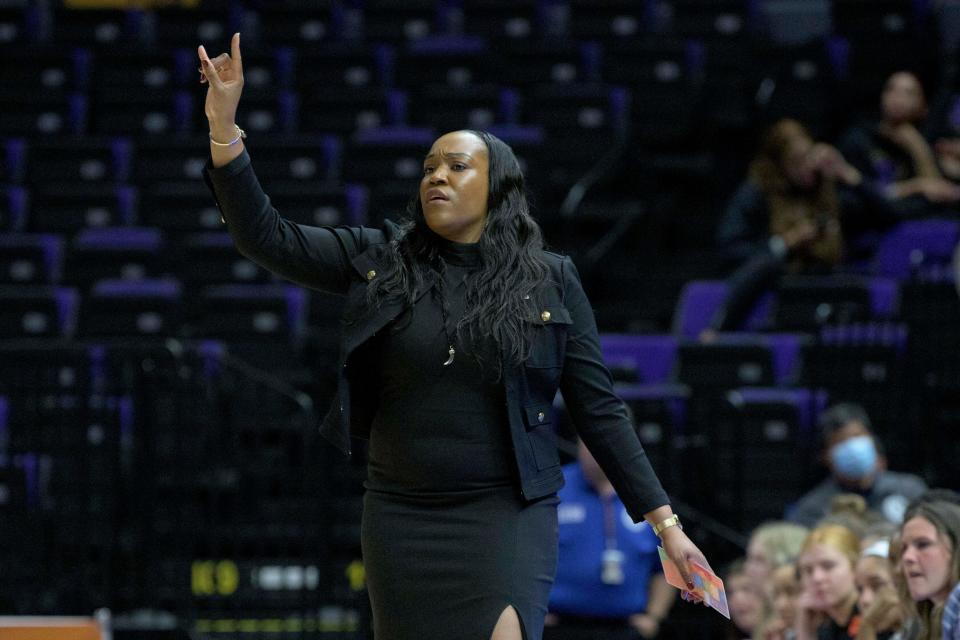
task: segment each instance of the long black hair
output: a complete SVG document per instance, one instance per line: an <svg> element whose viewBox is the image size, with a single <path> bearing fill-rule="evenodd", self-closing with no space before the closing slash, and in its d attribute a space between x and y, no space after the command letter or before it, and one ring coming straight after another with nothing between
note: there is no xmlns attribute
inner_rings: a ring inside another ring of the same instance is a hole
<svg viewBox="0 0 960 640"><path fill-rule="evenodd" d="M518 364L529 356L530 338L525 326L533 319L534 306L529 301L547 273L542 232L530 213L521 167L511 147L489 132L466 130L483 142L488 150L489 180L487 220L479 241L481 267L470 273L466 281L466 303L464 316L457 322L456 333L461 342L477 344L484 340L491 339L501 360L497 364L498 374L503 363ZM410 203L400 231L388 245L388 270L367 289L367 308L375 309L386 299L401 299L409 309L422 288L426 270L434 269L442 273L445 266L439 252L441 239L427 225L418 194Z"/></svg>

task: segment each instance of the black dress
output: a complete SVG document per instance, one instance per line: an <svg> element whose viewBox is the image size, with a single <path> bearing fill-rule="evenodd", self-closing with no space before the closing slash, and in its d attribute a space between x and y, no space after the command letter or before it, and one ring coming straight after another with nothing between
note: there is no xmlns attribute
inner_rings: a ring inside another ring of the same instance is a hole
<svg viewBox="0 0 960 640"><path fill-rule="evenodd" d="M445 264L442 291L431 291L367 345L379 351L381 395L378 414L371 430L362 529L362 546L376 640L487 640L505 607L515 607L527 640L539 640L556 567L557 549L556 495L525 504L518 492L502 383L479 361L490 362L490 345L455 343L455 360L447 366L448 335L456 340L455 324L462 316L465 303L465 277L479 265L479 246L442 242L441 255ZM446 333L441 305L447 303Z"/></svg>

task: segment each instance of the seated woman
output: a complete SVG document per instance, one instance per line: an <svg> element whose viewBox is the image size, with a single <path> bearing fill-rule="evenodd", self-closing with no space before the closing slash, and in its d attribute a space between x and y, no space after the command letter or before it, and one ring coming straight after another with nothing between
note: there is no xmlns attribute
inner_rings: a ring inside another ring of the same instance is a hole
<svg viewBox="0 0 960 640"><path fill-rule="evenodd" d="M850 240L866 231L887 228L896 222L896 215L883 196L875 192L860 172L831 145L815 142L806 128L796 120L782 119L767 131L759 150L750 166L748 179L733 196L718 228L718 243L729 260L742 265L730 279L730 295L709 324L711 331L736 329L759 295L774 284L784 273L828 273L833 271L849 256Z"/></svg>
<svg viewBox="0 0 960 640"><path fill-rule="evenodd" d="M764 617L753 636L759 640L796 640L796 619L797 605L801 592L801 586L799 580L797 566L791 563L782 565L774 569L767 580L769 595L765 609Z"/></svg>
<svg viewBox="0 0 960 640"><path fill-rule="evenodd" d="M861 615L861 623L855 640L890 640L901 637L898 633L906 617L905 609L899 598L895 584L894 569L889 557L890 541L886 539L879 539L864 549L856 565L855 580L858 593L858 609Z"/></svg>
<svg viewBox="0 0 960 640"><path fill-rule="evenodd" d="M921 640L956 640L960 635L952 593L956 593L960 585L960 506L953 496L947 496L940 490L917 498L908 506L900 532L899 569L901 576L901 599L907 602L918 623L917 633L911 637Z"/></svg>
<svg viewBox="0 0 960 640"><path fill-rule="evenodd" d="M858 537L846 527L834 524L826 524L815 528L807 538L798 561L802 592L798 600L798 609L795 626L797 640L852 640L856 635L859 619L856 613L857 593L854 582L854 567L860 555L860 545Z"/></svg>
<svg viewBox="0 0 960 640"><path fill-rule="evenodd" d="M839 146L851 163L883 192L895 208L906 215L940 214L945 206L960 200L960 188L944 178L943 171L953 172L957 167L951 163L953 146L943 142L933 148L920 130L928 116L927 98L920 78L916 73L904 70L893 72L886 80L880 98L878 119L865 121L853 127L844 136Z"/></svg>

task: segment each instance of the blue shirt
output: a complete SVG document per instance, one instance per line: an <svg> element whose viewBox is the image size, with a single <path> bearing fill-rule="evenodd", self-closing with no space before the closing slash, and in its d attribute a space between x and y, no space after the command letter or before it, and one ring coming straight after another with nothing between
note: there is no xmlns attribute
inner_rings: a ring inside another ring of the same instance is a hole
<svg viewBox="0 0 960 640"><path fill-rule="evenodd" d="M945 603L942 619L942 640L960 640L960 582L955 587Z"/></svg>
<svg viewBox="0 0 960 640"><path fill-rule="evenodd" d="M657 550L659 540L646 522L633 523L617 495L609 497L612 525L607 525L603 501L583 475L580 465L576 462L563 467L566 484L558 493L561 501L558 507L559 537L558 569L548 608L555 613L597 617L619 618L646 611L650 579L654 574L662 571ZM623 553L622 571L624 579L622 584L605 584L601 578L608 526L614 532L615 548Z"/></svg>

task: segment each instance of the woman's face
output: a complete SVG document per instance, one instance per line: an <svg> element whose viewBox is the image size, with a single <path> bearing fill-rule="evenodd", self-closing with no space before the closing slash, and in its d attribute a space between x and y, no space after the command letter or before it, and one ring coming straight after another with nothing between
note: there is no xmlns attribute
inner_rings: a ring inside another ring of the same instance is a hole
<svg viewBox="0 0 960 640"><path fill-rule="evenodd" d="M823 611L839 606L847 600L855 590L853 568L849 560L839 551L829 546L816 544L802 554L798 562L803 590L809 594L816 609Z"/></svg>
<svg viewBox="0 0 960 640"><path fill-rule="evenodd" d="M895 590L889 562L885 559L875 556L867 556L860 559L857 564L855 574L855 582L858 593L858 608L861 613L866 612L881 593Z"/></svg>
<svg viewBox="0 0 960 640"><path fill-rule="evenodd" d="M792 628L795 620L797 600L800 594L800 585L796 578L794 566L788 565L777 569L774 574L772 585L772 602L775 613L783 621L785 628Z"/></svg>
<svg viewBox="0 0 960 640"><path fill-rule="evenodd" d="M489 187L488 168L488 151L483 141L472 133L458 131L443 135L434 142L424 161L419 193L420 200L427 225L437 234L451 241L467 243L478 242L486 222Z"/></svg>
<svg viewBox="0 0 960 640"><path fill-rule="evenodd" d="M799 189L809 189L816 185L816 172L810 161L811 154L814 144L812 139L802 135L796 135L787 145L781 160L781 168L789 183Z"/></svg>
<svg viewBox="0 0 960 640"><path fill-rule="evenodd" d="M763 608L763 596L759 586L745 573L738 573L727 580L726 589L731 618L738 629L745 633L750 634L759 622Z"/></svg>
<svg viewBox="0 0 960 640"><path fill-rule="evenodd" d="M744 572L757 584L764 584L773 568L772 563L765 548L756 535L750 539L747 549L746 560L744 566Z"/></svg>
<svg viewBox="0 0 960 640"><path fill-rule="evenodd" d="M918 516L907 521L902 527L901 538L900 568L902 572L911 596L916 601L931 599L936 605L945 601L952 587L949 578L952 556L948 541L944 540L932 523L925 518Z"/></svg>
<svg viewBox="0 0 960 640"><path fill-rule="evenodd" d="M905 122L914 122L922 118L925 114L926 106L924 93L919 81L912 73L904 72L897 72L890 76L885 85L881 97L881 107L884 120L893 124L897 124Z"/></svg>

